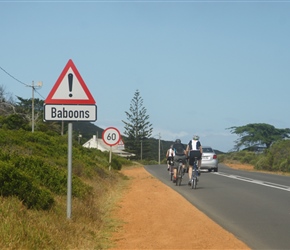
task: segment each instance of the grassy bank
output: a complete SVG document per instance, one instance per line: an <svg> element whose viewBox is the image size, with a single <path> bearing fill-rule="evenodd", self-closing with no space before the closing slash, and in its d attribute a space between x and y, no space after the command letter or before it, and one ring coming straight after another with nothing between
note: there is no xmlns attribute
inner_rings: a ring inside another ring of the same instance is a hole
<svg viewBox="0 0 290 250"><path fill-rule="evenodd" d="M106 184L103 186L110 189L103 195L94 195L86 199L73 199L72 204L72 219L66 219L66 201L65 197L56 197L57 203L50 211L29 210L15 197L6 198L0 197L1 216L0 233L1 234L0 245L0 249L105 249L110 246L109 238L111 231L118 225L118 221L110 219L110 214L124 184L121 180L116 185Z"/></svg>
<svg viewBox="0 0 290 250"><path fill-rule="evenodd" d="M105 249L110 247L110 233L115 229L119 222L109 217L124 188L128 182L126 177L122 175L118 169L122 166L129 166L133 163L114 156L114 162L112 170L108 171L108 155L93 149L85 149L76 143L73 144L73 185L72 214L71 218L67 219L66 189L67 177L67 137L51 136L41 133L31 133L23 131L8 131L0 130L0 221L0 249ZM50 201L47 206L41 206L43 201Z"/></svg>

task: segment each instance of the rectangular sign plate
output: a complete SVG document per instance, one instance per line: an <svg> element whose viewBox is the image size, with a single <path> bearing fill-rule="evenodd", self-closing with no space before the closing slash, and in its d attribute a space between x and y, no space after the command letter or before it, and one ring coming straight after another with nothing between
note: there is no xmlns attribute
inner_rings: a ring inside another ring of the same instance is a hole
<svg viewBox="0 0 290 250"><path fill-rule="evenodd" d="M97 119L97 106L95 105L65 105L49 104L45 104L44 107L44 121L96 121Z"/></svg>

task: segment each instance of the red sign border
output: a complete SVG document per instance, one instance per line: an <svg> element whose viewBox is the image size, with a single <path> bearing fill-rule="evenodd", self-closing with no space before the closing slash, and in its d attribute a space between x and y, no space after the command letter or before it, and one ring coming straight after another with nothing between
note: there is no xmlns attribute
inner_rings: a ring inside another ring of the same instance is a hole
<svg viewBox="0 0 290 250"><path fill-rule="evenodd" d="M107 144L109 146L113 146L117 145L120 141L121 139L121 135L118 129L114 127L109 127L105 129L102 134L102 139L106 145ZM116 130L116 131L119 135L119 139L116 143L112 144L107 143L105 139L104 140L104 135L107 130L110 130L108 129L112 129Z"/></svg>
<svg viewBox="0 0 290 250"><path fill-rule="evenodd" d="M47 97L45 101L45 104L94 104L96 103L93 97L90 92L81 76L76 67L71 59L70 59L63 70L52 89ZM79 81L84 91L88 97L88 100L79 100L59 99L52 99L53 95L54 95L65 76L71 67L75 75Z"/></svg>

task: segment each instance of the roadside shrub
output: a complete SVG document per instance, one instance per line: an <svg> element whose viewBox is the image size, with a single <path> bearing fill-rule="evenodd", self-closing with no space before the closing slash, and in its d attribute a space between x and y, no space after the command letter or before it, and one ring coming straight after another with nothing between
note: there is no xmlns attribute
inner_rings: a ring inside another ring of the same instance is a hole
<svg viewBox="0 0 290 250"><path fill-rule="evenodd" d="M29 127L29 123L26 117L22 115L18 114L12 114L5 117L1 120L1 127L2 127L6 129L13 130L17 130L21 129L28 130Z"/></svg>
<svg viewBox="0 0 290 250"><path fill-rule="evenodd" d="M127 166L132 164L132 161L126 158L122 157L118 157L118 160L121 165L122 166L127 165Z"/></svg>
<svg viewBox="0 0 290 250"><path fill-rule="evenodd" d="M254 166L259 159L259 157L257 158L253 158L249 163L249 164Z"/></svg>
<svg viewBox="0 0 290 250"><path fill-rule="evenodd" d="M235 154L230 158L235 161L239 161L241 157L239 155Z"/></svg>
<svg viewBox="0 0 290 250"><path fill-rule="evenodd" d="M7 196L17 196L28 208L45 209L49 209L54 202L53 195L67 195L67 140L66 136L51 136L39 131L32 132L21 130L4 130L3 127L0 131L0 195ZM73 145L72 180L72 196L78 198L85 199L92 194L92 188L84 179L100 178L105 179L111 179L113 175L108 170L108 164L109 154L93 149L87 149L75 142ZM121 170L122 163L133 163L126 159L114 155L112 162L112 169Z"/></svg>
<svg viewBox="0 0 290 250"><path fill-rule="evenodd" d="M245 150L240 151L236 152L235 156L236 154L236 156L241 158L247 155L249 152Z"/></svg>
<svg viewBox="0 0 290 250"><path fill-rule="evenodd" d="M112 158L111 165L112 168L116 170L121 170L122 166L122 165L118 159L114 158Z"/></svg>
<svg viewBox="0 0 290 250"><path fill-rule="evenodd" d="M54 200L50 192L46 189L38 187L34 182L33 179L27 176L21 171L10 164L5 163L1 162L0 167L0 192L2 196L17 196L23 203L27 208L40 209L46 210L52 208L50 207L54 204Z"/></svg>
<svg viewBox="0 0 290 250"><path fill-rule="evenodd" d="M284 172L289 171L290 155L290 141L288 140L285 140L274 143L266 152L267 155L271 155L273 160L273 170L278 171L282 171Z"/></svg>
<svg viewBox="0 0 290 250"><path fill-rule="evenodd" d="M67 169L55 166L52 166L46 163L42 158L35 156L21 156L13 154L10 161L14 166L16 168L26 173L27 176L31 176L36 184L40 186L44 186L52 192L59 195L65 195L67 192ZM81 197L88 193L90 188L77 177L73 175L72 180L72 196Z"/></svg>
<svg viewBox="0 0 290 250"><path fill-rule="evenodd" d="M284 172L289 172L290 170L290 165L288 159L284 159L284 160L280 162L279 169L279 171Z"/></svg>
<svg viewBox="0 0 290 250"><path fill-rule="evenodd" d="M254 152L243 150L244 151L232 152L224 154L218 155L218 159L220 163L224 162L229 163L239 163L246 164L255 165L262 155L255 154Z"/></svg>
<svg viewBox="0 0 290 250"><path fill-rule="evenodd" d="M254 166L255 169L260 170L269 170L271 167L271 162L269 158L265 156L261 157L260 158L256 163Z"/></svg>
<svg viewBox="0 0 290 250"><path fill-rule="evenodd" d="M9 161L11 159L10 154L6 153L7 152L0 151L0 160L3 161Z"/></svg>
<svg viewBox="0 0 290 250"><path fill-rule="evenodd" d="M219 163L225 162L224 161L226 157L224 154L220 154L219 156L218 154L218 159Z"/></svg>
<svg viewBox="0 0 290 250"><path fill-rule="evenodd" d="M249 153L245 154L244 155L241 159L240 161L243 163L250 164L248 163L252 162L255 157L254 153L248 152Z"/></svg>
<svg viewBox="0 0 290 250"><path fill-rule="evenodd" d="M97 167L94 169L97 174L100 178L105 179L107 178L108 174L108 172L107 174L109 168L108 166L106 170L104 167Z"/></svg>

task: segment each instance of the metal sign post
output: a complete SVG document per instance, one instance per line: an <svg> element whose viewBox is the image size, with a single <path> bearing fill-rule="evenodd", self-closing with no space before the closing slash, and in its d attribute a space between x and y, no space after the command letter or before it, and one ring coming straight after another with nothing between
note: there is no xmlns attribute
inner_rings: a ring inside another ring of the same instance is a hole
<svg viewBox="0 0 290 250"><path fill-rule="evenodd" d="M109 172L111 170L111 166L112 152L112 146L110 146L110 150L109 159Z"/></svg>
<svg viewBox="0 0 290 250"><path fill-rule="evenodd" d="M72 123L68 123L68 167L67 186L67 218L69 219L71 218L72 204L72 129L73 131L72 127L73 127Z"/></svg>

